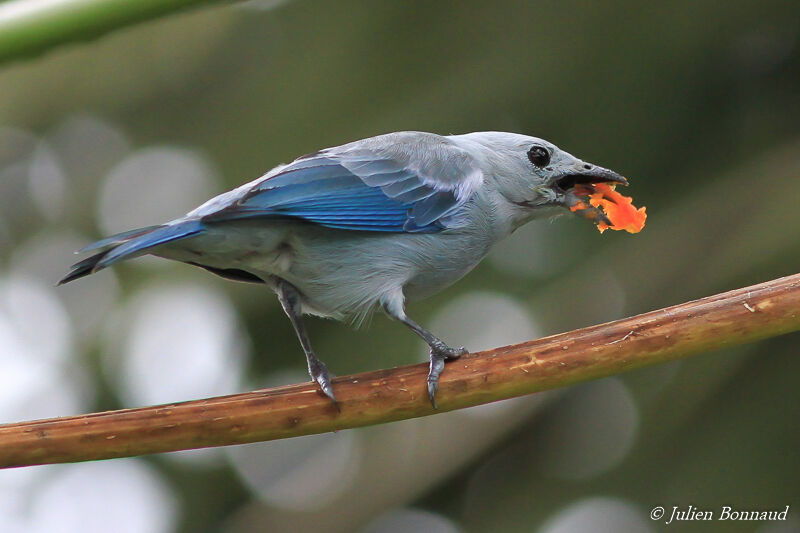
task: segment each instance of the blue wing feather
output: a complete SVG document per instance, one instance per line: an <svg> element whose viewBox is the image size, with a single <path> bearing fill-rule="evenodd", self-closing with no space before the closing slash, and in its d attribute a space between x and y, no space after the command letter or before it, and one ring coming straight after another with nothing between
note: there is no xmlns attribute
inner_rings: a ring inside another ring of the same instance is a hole
<svg viewBox="0 0 800 533"><path fill-rule="evenodd" d="M437 190L436 185L425 181L413 171L391 159L368 159L348 161L347 168L333 156L324 155L296 161L281 169L274 175L262 180L233 202L217 211L204 216L203 220L207 222L262 217L290 217L333 228L367 231L426 233L440 231L445 227L438 222L462 204L453 190Z"/></svg>

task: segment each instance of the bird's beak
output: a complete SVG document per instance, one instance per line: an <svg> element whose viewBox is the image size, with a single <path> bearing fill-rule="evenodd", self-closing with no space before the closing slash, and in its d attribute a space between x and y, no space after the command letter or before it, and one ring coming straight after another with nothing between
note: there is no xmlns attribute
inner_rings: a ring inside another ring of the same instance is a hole
<svg viewBox="0 0 800 533"><path fill-rule="evenodd" d="M572 168L564 175L554 178L549 185L554 188L558 189L562 192L566 192L572 189L577 185L591 185L599 183L608 183L619 184L627 186L628 182L624 177L613 171L602 167L585 163L583 163Z"/></svg>

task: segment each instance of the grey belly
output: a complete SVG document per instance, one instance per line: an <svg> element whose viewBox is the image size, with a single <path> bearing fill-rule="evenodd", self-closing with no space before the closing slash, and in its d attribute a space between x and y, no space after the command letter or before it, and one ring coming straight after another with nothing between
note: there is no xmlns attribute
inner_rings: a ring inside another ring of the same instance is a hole
<svg viewBox="0 0 800 533"><path fill-rule="evenodd" d="M168 250L159 251L158 255L184 261L190 261L218 268L232 268L244 270L265 279L275 276L292 283L303 295L303 312L338 318L357 317L365 315L385 297L401 291L409 299L423 298L452 284L472 269L488 252L490 244L487 239L471 233L403 234L338 230L308 224L288 222L272 222L268 224L226 224L198 237L179 242Z"/></svg>

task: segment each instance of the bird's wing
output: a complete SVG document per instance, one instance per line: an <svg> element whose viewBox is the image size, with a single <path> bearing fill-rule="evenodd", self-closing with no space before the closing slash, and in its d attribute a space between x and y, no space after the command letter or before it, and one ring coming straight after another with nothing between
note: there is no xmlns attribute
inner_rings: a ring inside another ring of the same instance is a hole
<svg viewBox="0 0 800 533"><path fill-rule="evenodd" d="M368 231L399 232L434 232L461 225L455 213L474 193L483 181L482 173L470 154L444 137L416 132L403 132L376 137L326 150L301 158L236 191L222 201L211 201L206 209L200 208L197 213L207 222L253 218L290 217L333 228Z"/></svg>

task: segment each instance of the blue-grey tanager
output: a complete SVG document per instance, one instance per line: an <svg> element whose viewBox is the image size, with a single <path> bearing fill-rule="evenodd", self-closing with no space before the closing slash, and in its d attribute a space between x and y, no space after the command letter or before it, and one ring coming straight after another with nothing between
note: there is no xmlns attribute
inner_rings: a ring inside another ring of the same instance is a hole
<svg viewBox="0 0 800 533"><path fill-rule="evenodd" d="M315 152L273 169L260 178L214 198L181 217L164 224L128 231L96 242L81 251L96 250L95 254L74 265L61 284L104 269L118 261L148 254L192 264L229 279L265 284L275 291L298 336L307 359L310 376L334 402L334 394L327 368L314 354L301 318L304 313L358 322L379 306L391 317L408 326L430 346L430 369L426 386L432 404L445 361L467 353L464 348L453 349L405 315L405 300L421 298L443 289L469 272L489 251L493 245L530 220L554 215L578 204L573 188L579 184L628 183L617 173L583 161L541 139L513 133L485 132L446 136L420 132L394 132ZM604 216L599 209L586 208L583 216L603 220Z"/></svg>

